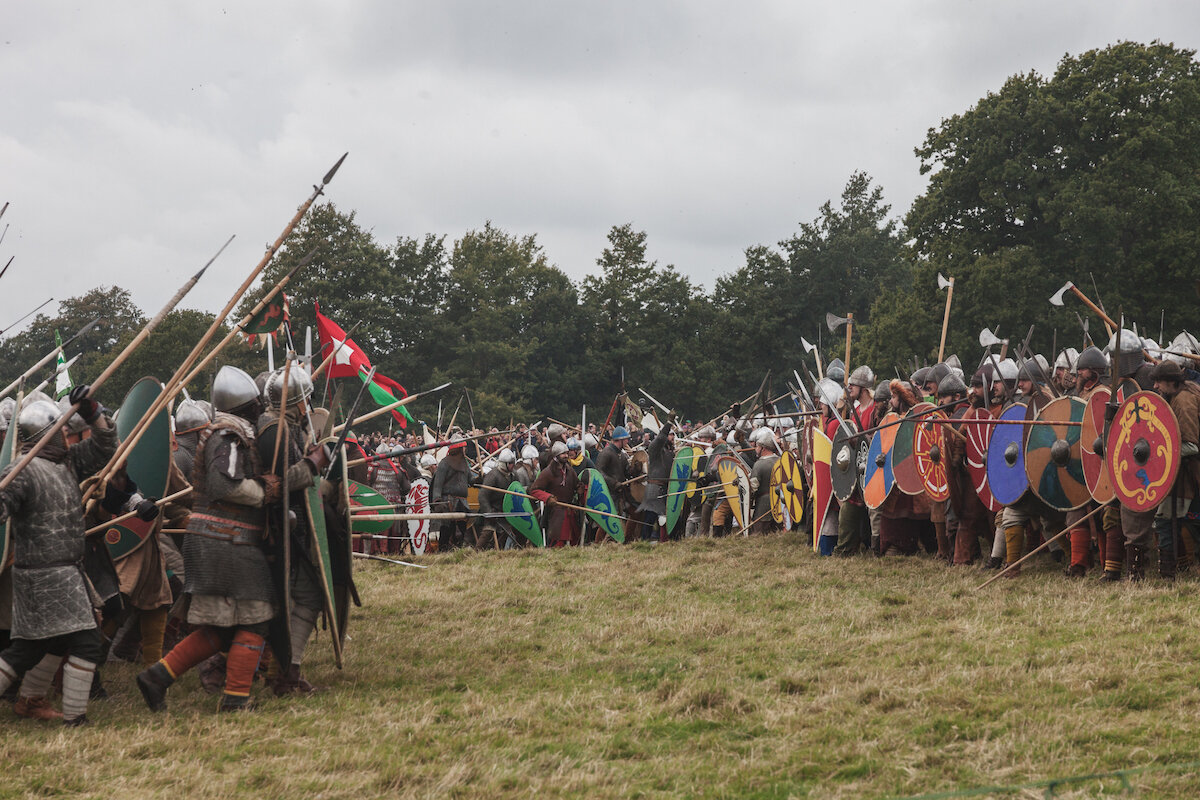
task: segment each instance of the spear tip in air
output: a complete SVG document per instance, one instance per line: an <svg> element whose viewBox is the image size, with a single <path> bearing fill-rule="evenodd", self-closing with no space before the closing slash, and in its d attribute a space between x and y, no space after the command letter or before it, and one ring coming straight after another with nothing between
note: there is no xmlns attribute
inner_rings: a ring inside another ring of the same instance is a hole
<svg viewBox="0 0 1200 800"><path fill-rule="evenodd" d="M340 158L326 174L322 180L322 186L329 184L340 167L348 155L348 151Z"/></svg>

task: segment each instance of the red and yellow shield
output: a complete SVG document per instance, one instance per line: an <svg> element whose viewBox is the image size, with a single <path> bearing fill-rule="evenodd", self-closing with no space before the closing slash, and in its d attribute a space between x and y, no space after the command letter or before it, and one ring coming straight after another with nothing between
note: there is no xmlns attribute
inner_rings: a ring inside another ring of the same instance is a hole
<svg viewBox="0 0 1200 800"><path fill-rule="evenodd" d="M1132 395L1119 406L1109 431L1105 453L1114 492L1121 503L1136 511L1150 511L1168 498L1178 472L1180 463L1180 435L1178 422L1168 402L1157 393L1142 391Z"/></svg>

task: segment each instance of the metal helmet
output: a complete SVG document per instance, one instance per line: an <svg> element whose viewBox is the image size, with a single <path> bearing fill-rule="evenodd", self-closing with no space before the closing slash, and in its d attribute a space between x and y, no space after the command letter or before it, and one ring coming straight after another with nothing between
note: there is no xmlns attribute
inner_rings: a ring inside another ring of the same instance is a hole
<svg viewBox="0 0 1200 800"><path fill-rule="evenodd" d="M568 450L577 451L581 450L581 443L577 438L573 437L569 437L566 444Z"/></svg>
<svg viewBox="0 0 1200 800"><path fill-rule="evenodd" d="M943 378L939 383L937 393L939 397L944 396L952 396L966 393L967 387L962 378L955 374L951 373Z"/></svg>
<svg viewBox="0 0 1200 800"><path fill-rule="evenodd" d="M706 425L694 434L696 439L709 441L715 441L717 437L716 432L712 425Z"/></svg>
<svg viewBox="0 0 1200 800"><path fill-rule="evenodd" d="M890 388L890 382L885 380L878 383L873 394L873 402L885 402L891 397Z"/></svg>
<svg viewBox="0 0 1200 800"><path fill-rule="evenodd" d="M16 403L14 399L10 397L5 397L0 402L0 431L6 431L9 427L12 417L16 407Z"/></svg>
<svg viewBox="0 0 1200 800"><path fill-rule="evenodd" d="M217 373L214 379L212 393L212 402L215 409L221 412L228 412L260 399L260 391L253 378L246 372L231 365L224 365Z"/></svg>
<svg viewBox="0 0 1200 800"><path fill-rule="evenodd" d="M772 428L783 429L794 427L794 420L790 417L780 417L771 420L770 425Z"/></svg>
<svg viewBox="0 0 1200 800"><path fill-rule="evenodd" d="M427 452L420 458L420 466L428 467L435 466L437 462L435 456L431 453Z"/></svg>
<svg viewBox="0 0 1200 800"><path fill-rule="evenodd" d="M818 395L820 401L831 407L836 407L843 397L843 390L842 386L829 377L819 380L817 385Z"/></svg>
<svg viewBox="0 0 1200 800"><path fill-rule="evenodd" d="M593 448L597 446L599 442L595 435L588 433L584 435L583 443L585 447L589 448Z"/></svg>
<svg viewBox="0 0 1200 800"><path fill-rule="evenodd" d="M761 446L772 447L774 443L774 436L771 430L765 427L759 427L752 432L750 439L752 442Z"/></svg>
<svg viewBox="0 0 1200 800"><path fill-rule="evenodd" d="M830 362L825 371L828 379L841 383L846 379L846 367L840 358L836 358Z"/></svg>
<svg viewBox="0 0 1200 800"><path fill-rule="evenodd" d="M505 448L498 454L497 459L500 464L505 464L505 465L514 463L516 459L515 455L510 448Z"/></svg>
<svg viewBox="0 0 1200 800"><path fill-rule="evenodd" d="M1056 370L1060 368L1064 369L1069 372L1073 372L1079 356L1079 351L1074 348L1066 348L1057 357L1054 365Z"/></svg>
<svg viewBox="0 0 1200 800"><path fill-rule="evenodd" d="M1106 358L1099 348L1093 345L1086 348L1080 353L1075 362L1075 370L1088 369L1100 374L1106 371L1108 364Z"/></svg>
<svg viewBox="0 0 1200 800"><path fill-rule="evenodd" d="M865 365L861 365L853 370L850 374L848 381L850 385L866 388L871 388L876 380L873 372L869 366Z"/></svg>
<svg viewBox="0 0 1200 800"><path fill-rule="evenodd" d="M28 404L24 404L18 416L18 426L22 438L28 441L37 441L62 416L62 412L57 404L50 400L37 399Z"/></svg>
<svg viewBox="0 0 1200 800"><path fill-rule="evenodd" d="M207 426L211 421L211 417L207 410L194 400L186 399L180 403L175 412L176 430L181 433L195 430Z"/></svg>
<svg viewBox="0 0 1200 800"><path fill-rule="evenodd" d="M913 386L923 386L927 379L927 376L930 370L930 367L920 367L911 374L909 381Z"/></svg>
<svg viewBox="0 0 1200 800"><path fill-rule="evenodd" d="M925 377L923 383L934 383L940 386L940 382L951 373L950 368L946 363L938 363L929 368L929 371Z"/></svg>
<svg viewBox="0 0 1200 800"><path fill-rule="evenodd" d="M72 412L71 417L68 421L66 428L69 433L76 434L80 434L89 427L82 417L77 413ZM65 414L72 411L72 404L67 396L63 396L57 403L61 413Z"/></svg>
<svg viewBox="0 0 1200 800"><path fill-rule="evenodd" d="M1187 331L1183 331L1174 338L1169 344L1168 349L1177 352L1164 354L1164 358L1183 366L1190 366L1194 361L1176 353L1183 353L1200 354L1200 342Z"/></svg>
<svg viewBox="0 0 1200 800"><path fill-rule="evenodd" d="M1122 377L1132 375L1144 361L1142 352L1143 346L1142 340L1134 331L1127 329L1122 329L1111 337L1106 348L1110 356L1115 375Z"/></svg>
<svg viewBox="0 0 1200 800"><path fill-rule="evenodd" d="M947 357L944 363L952 370L950 371L958 370L961 375L962 373L962 364L960 359L956 354L952 354Z"/></svg>
<svg viewBox="0 0 1200 800"><path fill-rule="evenodd" d="M1036 384L1044 384L1047 379L1046 373L1038 362L1034 360L1030 360L1024 362L1018 371L1017 379L1030 381Z"/></svg>
<svg viewBox="0 0 1200 800"><path fill-rule="evenodd" d="M497 464L495 459L488 459L485 463L482 468L482 474L486 475L491 471L496 468Z"/></svg>
<svg viewBox="0 0 1200 800"><path fill-rule="evenodd" d="M547 427L546 435L552 440L557 439L565 434L566 432L565 428L561 425L556 423L552 423Z"/></svg>
<svg viewBox="0 0 1200 800"><path fill-rule="evenodd" d="M294 364L291 369L287 370L288 377L287 396L286 400L289 407L303 403L314 393L314 387L311 379L306 370ZM284 369L278 369L268 377L264 394L264 398L269 405L277 408L282 398Z"/></svg>
<svg viewBox="0 0 1200 800"><path fill-rule="evenodd" d="M536 446L528 444L522 448L521 455L521 460L535 460L539 457L539 452Z"/></svg>
<svg viewBox="0 0 1200 800"><path fill-rule="evenodd" d="M561 442L555 442L551 449L551 453L552 457L557 457L562 454L570 452L569 451L568 445Z"/></svg>
<svg viewBox="0 0 1200 800"><path fill-rule="evenodd" d="M627 429L622 426L616 426L613 431L611 437L614 442L621 439L629 439L630 435Z"/></svg>
<svg viewBox="0 0 1200 800"><path fill-rule="evenodd" d="M1010 358L1005 358L998 364L1000 378L1005 381L1014 381L1017 379L1019 370L1014 360Z"/></svg>

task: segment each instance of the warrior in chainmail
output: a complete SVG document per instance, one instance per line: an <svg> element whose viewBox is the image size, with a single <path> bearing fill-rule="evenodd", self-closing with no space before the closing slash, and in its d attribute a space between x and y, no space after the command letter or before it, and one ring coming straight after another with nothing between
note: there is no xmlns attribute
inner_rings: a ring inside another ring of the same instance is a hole
<svg viewBox="0 0 1200 800"><path fill-rule="evenodd" d="M86 539L79 482L102 469L117 448L117 436L111 421L97 402L89 398L90 387L82 384L71 391L71 400L94 434L87 440L68 447L60 429L38 454L0 495L0 522L10 518L15 560L12 570L13 598L11 643L0 655L0 691L4 691L22 675L40 663L48 653L60 657L70 653L63 668L63 722L71 726L86 724L87 704L95 670L102 653L102 640L94 614L94 597L82 568ZM16 420L27 449L46 435L62 415L57 405L47 400L38 400L22 408Z"/></svg>
<svg viewBox="0 0 1200 800"><path fill-rule="evenodd" d="M673 420L668 420L662 427L647 448L648 453L646 490L644 498L637 511L642 514L643 523L641 537L643 541L650 541L653 533L657 531L657 541L667 541L665 525L667 487L672 469L675 452L674 445Z"/></svg>
<svg viewBox="0 0 1200 800"><path fill-rule="evenodd" d="M284 412L287 431L284 441L277 445L279 410L283 395L284 369L277 370L268 377L266 385L267 408L257 421L257 447L260 461L268 470L274 462L274 474L286 484L289 496L287 505L293 516L288 526L291 545L290 573L287 578L287 590L290 595L291 616L288 626L290 637L290 658L279 652L274 652L280 670L272 687L277 695L313 692L313 686L300 677L300 666L308 643L324 605L324 594L318 569L317 545L309 520L306 494L329 463L324 446L308 444L303 423L305 405L313 392L312 381L304 370L297 367L288 370L287 404ZM274 515L271 527L283 529ZM277 649L276 640L272 639L273 648Z"/></svg>
<svg viewBox="0 0 1200 800"><path fill-rule="evenodd" d="M447 454L437 466L430 492L431 509L438 512L465 512L469 510L467 498L469 489L477 480L465 456L465 443L460 436L455 436ZM462 520L444 520L439 523L439 551L446 551L463 546L467 532L467 522Z"/></svg>
<svg viewBox="0 0 1200 800"><path fill-rule="evenodd" d="M263 546L265 507L280 500L280 479L266 472L259 459L252 422L261 410L261 398L251 376L228 364L219 371L213 384L213 401L218 414L200 435L193 472L194 504L182 550L186 567L187 621L198 628L155 664L137 675L137 684L151 711L164 710L167 690L183 673L222 650L228 650L225 684L220 709L227 712L248 708L250 688L264 649L268 623L278 610L275 588Z"/></svg>
<svg viewBox="0 0 1200 800"><path fill-rule="evenodd" d="M494 488L507 490L516 478L514 474L514 466L516 458L512 450L507 448L500 451L496 465L483 478L479 495L480 511L484 514L499 514L503 512L503 501L506 496L502 493L488 490ZM476 548L481 549L499 548L510 549L516 545L516 538L511 527L505 519L497 516L485 517L480 532L476 539Z"/></svg>

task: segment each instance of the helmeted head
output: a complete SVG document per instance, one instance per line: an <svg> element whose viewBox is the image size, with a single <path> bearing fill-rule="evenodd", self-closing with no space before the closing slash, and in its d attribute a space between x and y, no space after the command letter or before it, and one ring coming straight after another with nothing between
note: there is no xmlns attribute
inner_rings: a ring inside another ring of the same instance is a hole
<svg viewBox="0 0 1200 800"><path fill-rule="evenodd" d="M594 448L598 445L598 439L591 432L584 434L583 441L585 447L590 450Z"/></svg>
<svg viewBox="0 0 1200 800"><path fill-rule="evenodd" d="M1194 336L1187 331L1183 331L1170 342L1168 349L1176 353L1166 353L1164 358L1183 366L1194 365L1195 361L1177 353L1200 354L1200 344Z"/></svg>
<svg viewBox="0 0 1200 800"><path fill-rule="evenodd" d="M78 436L88 429L88 425L79 414L72 411L72 404L67 396L63 396L57 403L62 414L71 413L71 417L68 421L65 430L69 436Z"/></svg>
<svg viewBox="0 0 1200 800"><path fill-rule="evenodd" d="M873 372L869 366L865 365L861 365L853 370L850 374L848 382L851 385L867 389L871 388L875 382L875 377Z"/></svg>
<svg viewBox="0 0 1200 800"><path fill-rule="evenodd" d="M551 451L551 455L553 459L561 461L569 457L569 450L568 445L560 441L556 441L552 446Z"/></svg>
<svg viewBox="0 0 1200 800"><path fill-rule="evenodd" d="M965 395L967 391L967 387L963 380L958 375L951 373L944 377L939 383L937 392L937 396L944 401L949 401Z"/></svg>
<svg viewBox="0 0 1200 800"><path fill-rule="evenodd" d="M507 466L516 462L516 456L510 448L505 448L500 451L497 457L499 464Z"/></svg>
<svg viewBox="0 0 1200 800"><path fill-rule="evenodd" d="M292 407L302 404L312 396L314 388L311 378L306 371L298 365L293 364L287 372L287 406ZM278 369L268 376L265 389L265 400L269 406L278 408L282 398L285 369Z"/></svg>
<svg viewBox="0 0 1200 800"><path fill-rule="evenodd" d="M931 367L925 377L921 389L929 393L936 393L941 381L951 373L949 366L943 362L935 364Z"/></svg>
<svg viewBox="0 0 1200 800"><path fill-rule="evenodd" d="M18 416L18 426L22 439L32 442L41 438L62 417L62 411L56 403L48 399L38 399L30 403L24 404Z"/></svg>
<svg viewBox="0 0 1200 800"><path fill-rule="evenodd" d="M874 391L873 398L874 402L879 403L886 403L890 397L890 381L885 380L878 383Z"/></svg>
<svg viewBox="0 0 1200 800"><path fill-rule="evenodd" d="M421 457L420 462L420 466L429 468L436 466L437 462L435 457L432 453L426 452Z"/></svg>
<svg viewBox="0 0 1200 800"><path fill-rule="evenodd" d="M206 427L212 420L209 412L196 400L186 399L177 406L175 413L176 433L186 433Z"/></svg>
<svg viewBox="0 0 1200 800"><path fill-rule="evenodd" d="M521 458L523 461L536 462L539 456L539 452L536 446L528 444L522 448L521 454Z"/></svg>
<svg viewBox="0 0 1200 800"><path fill-rule="evenodd" d="M581 442L577 438L573 437L569 437L566 443L568 450L574 452L579 452L582 447Z"/></svg>
<svg viewBox="0 0 1200 800"><path fill-rule="evenodd" d="M818 398L820 402L832 408L837 408L841 406L843 402L843 388L832 379L827 377L819 381L817 386L818 392Z"/></svg>
<svg viewBox="0 0 1200 800"><path fill-rule="evenodd" d="M212 402L215 409L222 413L250 412L257 409L261 401L261 394L253 378L246 372L231 365L223 365L214 378L212 393Z"/></svg>
<svg viewBox="0 0 1200 800"><path fill-rule="evenodd" d="M695 433L695 438L699 440L708 442L710 443L715 441L717 437L716 431L712 425L705 425Z"/></svg>
<svg viewBox="0 0 1200 800"><path fill-rule="evenodd" d="M1130 329L1122 329L1111 337L1107 347L1114 375L1121 377L1133 375L1144 361L1143 350L1143 340Z"/></svg>
<svg viewBox="0 0 1200 800"><path fill-rule="evenodd" d="M840 358L836 358L830 362L825 371L826 377L838 383L844 383L846 376L846 367Z"/></svg>
<svg viewBox="0 0 1200 800"><path fill-rule="evenodd" d="M619 444L622 441L628 442L630 436L628 430L623 426L616 426L612 433L612 441Z"/></svg>
<svg viewBox="0 0 1200 800"><path fill-rule="evenodd" d="M6 397L0 400L0 431L7 431L10 426L11 421L16 405L16 400L10 397Z"/></svg>
<svg viewBox="0 0 1200 800"><path fill-rule="evenodd" d="M547 437L551 440L557 440L564 436L566 432L565 428L561 425L557 423L553 423L548 426L546 433Z"/></svg>

